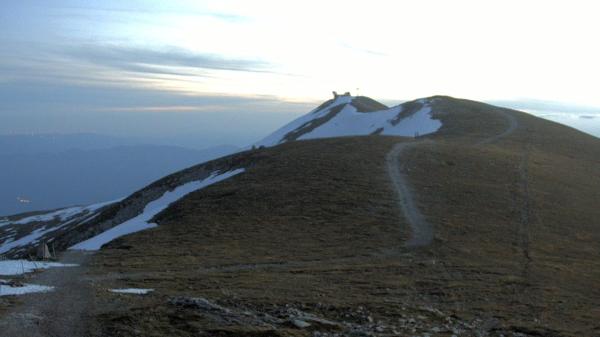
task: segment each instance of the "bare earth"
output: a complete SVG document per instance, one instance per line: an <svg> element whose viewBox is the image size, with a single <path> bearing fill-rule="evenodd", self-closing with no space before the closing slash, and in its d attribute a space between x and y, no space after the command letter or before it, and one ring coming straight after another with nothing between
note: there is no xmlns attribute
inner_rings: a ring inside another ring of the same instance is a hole
<svg viewBox="0 0 600 337"><path fill-rule="evenodd" d="M89 255L78 251L67 251L62 256L59 262L79 264L79 267L71 267L53 268L37 274L26 281L30 283L51 286L55 287L55 291L25 295L20 298L24 301L0 320L0 328L3 337L21 337L25 335L29 337L50 336L68 336L73 337L84 336L88 330L87 322L91 321L86 316L92 304L92 288L90 282L84 277L85 263Z"/></svg>
<svg viewBox="0 0 600 337"><path fill-rule="evenodd" d="M411 247L416 247L428 245L433 241L433 227L425 219L415 204L411 188L408 184L404 171L407 169L405 160L400 160L401 155L406 148L418 145L412 142L410 143L397 143L388 154L386 158L386 167L394 189L397 193L398 203L401 210L411 227L412 235L408 242L406 242L406 246Z"/></svg>

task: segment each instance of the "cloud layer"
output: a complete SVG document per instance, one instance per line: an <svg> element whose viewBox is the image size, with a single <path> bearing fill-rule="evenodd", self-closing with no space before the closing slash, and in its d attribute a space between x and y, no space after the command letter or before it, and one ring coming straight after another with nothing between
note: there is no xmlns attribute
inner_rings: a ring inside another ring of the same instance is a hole
<svg viewBox="0 0 600 337"><path fill-rule="evenodd" d="M331 90L358 92L382 100L402 100L441 94L495 102L520 109L573 114L581 121L594 122L600 104L596 82L600 75L600 47L593 43L600 28L593 6L586 3L505 1L500 4L459 0L451 2L436 0L413 2L372 1L358 2L308 0L300 2L226 0L209 2L185 0L162 1L146 0L89 2L84 0L40 1L25 0L5 3L0 14L0 115L13 117L0 125L0 132L31 130L62 131L90 127L88 121L109 113L128 118L134 114L202 114L235 120L236 112L272 113L263 118L279 118L277 113L298 114L300 105L288 102L310 102L305 111L318 101L327 99ZM242 127L260 129L270 122L256 118ZM164 123L150 127L145 131L159 130ZM115 118L114 129L120 128Z"/></svg>
<svg viewBox="0 0 600 337"><path fill-rule="evenodd" d="M84 61L97 65L135 72L166 74L183 75L195 75L178 70L169 70L169 68L176 67L176 69L187 68L221 70L237 71L260 72L268 70L270 66L267 62L252 60L226 58L222 56L204 53L198 53L176 47L147 48L115 45L83 45L69 50L66 54L77 60Z"/></svg>

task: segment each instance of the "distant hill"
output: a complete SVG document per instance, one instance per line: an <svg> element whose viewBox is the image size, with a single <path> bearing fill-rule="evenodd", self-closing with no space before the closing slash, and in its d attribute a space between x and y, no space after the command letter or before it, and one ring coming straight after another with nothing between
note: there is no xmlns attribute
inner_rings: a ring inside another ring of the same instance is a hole
<svg viewBox="0 0 600 337"><path fill-rule="evenodd" d="M9 142L5 136L3 145L10 143L24 146L14 146L12 154L0 154L0 215L4 215L83 204L88 204L123 197L151 182L165 175L195 164L236 151L235 147L224 146L203 150L194 150L174 146L136 145L109 147L114 143L119 143L111 138L92 141L86 136L87 143L78 143L71 137L60 137L60 141L46 146L39 142L33 142L27 137L20 137L26 144L19 143L15 137ZM4 152L9 152L10 148L4 147ZM68 149L76 146L84 149Z"/></svg>
<svg viewBox="0 0 600 337"><path fill-rule="evenodd" d="M70 150L91 150L106 149L117 146L138 145L142 142L131 139L88 133L78 133L76 134L29 134L7 135L0 135L0 155L12 155L17 154L21 155L32 154L39 154L58 153Z"/></svg>

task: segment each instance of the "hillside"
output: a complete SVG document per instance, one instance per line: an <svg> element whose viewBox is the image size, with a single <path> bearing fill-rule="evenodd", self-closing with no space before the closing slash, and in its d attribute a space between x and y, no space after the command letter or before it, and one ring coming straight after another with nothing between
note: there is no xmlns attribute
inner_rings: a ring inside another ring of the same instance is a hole
<svg viewBox="0 0 600 337"><path fill-rule="evenodd" d="M157 210L156 216L144 220L149 229L115 239L83 260L85 276L80 278L88 298L84 313L61 309L80 321L84 317L89 335L108 336L315 336L337 335L599 336L600 258L597 202L600 198L600 140L575 130L519 112L477 102L438 96L405 103L397 107L384 108L368 99L340 95L257 143L254 149L204 163L163 178L119 202L82 212L77 219L53 217L53 228L62 227L39 238L51 242L61 251L146 213L155 214L146 206L185 185L197 181L206 183ZM141 288L154 290L145 296L108 293L111 288ZM0 230L18 230L19 216L0 222ZM25 245L7 253L19 257L35 247ZM48 223L39 220L29 230L40 234ZM48 319L40 325L50 331L61 330ZM58 292L41 295L56 300L65 293ZM217 182L208 181L229 172L236 172ZM28 307L26 299L12 310Z"/></svg>

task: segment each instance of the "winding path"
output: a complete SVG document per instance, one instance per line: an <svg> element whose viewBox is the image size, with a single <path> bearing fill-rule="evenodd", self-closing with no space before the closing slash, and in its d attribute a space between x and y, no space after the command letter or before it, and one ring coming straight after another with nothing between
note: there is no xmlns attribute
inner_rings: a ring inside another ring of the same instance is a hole
<svg viewBox="0 0 600 337"><path fill-rule="evenodd" d="M386 157L386 167L393 187L397 195L398 204L412 231L412 236L404 245L412 248L429 245L433 241L434 235L434 228L425 218L416 205L414 194L406 175L408 169L406 166L407 162L400 159L407 148L417 146L425 142L421 141L419 142L403 142L395 144ZM475 146L491 144L510 135L519 127L519 123L515 116L503 110L496 110L497 113L501 115L507 120L508 124L505 130L500 133L484 139L474 144Z"/></svg>
<svg viewBox="0 0 600 337"><path fill-rule="evenodd" d="M519 123L515 117L511 114L510 114L505 111L501 110L496 110L497 113L501 115L507 120L509 124L506 129L502 132L498 134L484 139L474 144L476 145L484 145L493 143L510 135L519 127Z"/></svg>

